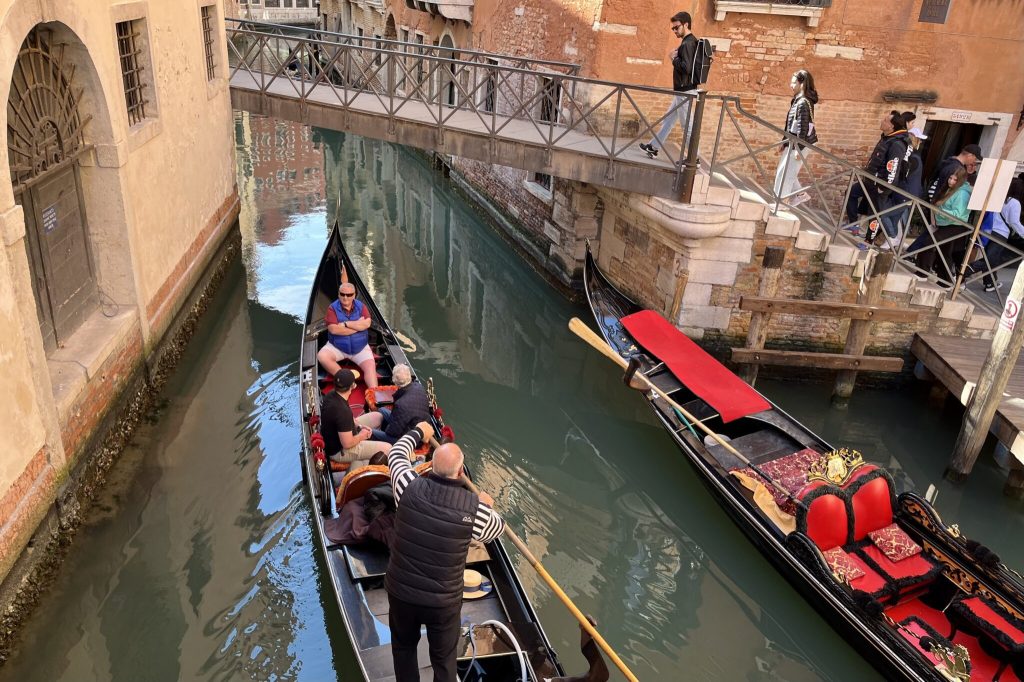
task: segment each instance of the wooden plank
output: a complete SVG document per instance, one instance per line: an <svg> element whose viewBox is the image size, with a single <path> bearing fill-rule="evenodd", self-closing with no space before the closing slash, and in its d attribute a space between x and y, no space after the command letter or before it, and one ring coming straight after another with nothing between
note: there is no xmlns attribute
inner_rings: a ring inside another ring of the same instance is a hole
<svg viewBox="0 0 1024 682"><path fill-rule="evenodd" d="M739 309L754 312L788 314L821 317L829 317L848 318L852 320L867 320L875 322L915 322L919 316L919 311L861 304L824 301L815 301L769 298L750 296L741 296Z"/></svg>
<svg viewBox="0 0 1024 682"><path fill-rule="evenodd" d="M875 307L881 300L885 280L894 263L894 254L889 253L875 253L865 268L863 279L858 294L857 304ZM851 319L843 353L849 355L863 355L866 346L873 320ZM852 393L858 372L851 370L842 370L836 377L832 397L833 402L839 406L846 405Z"/></svg>
<svg viewBox="0 0 1024 682"><path fill-rule="evenodd" d="M824 369L870 371L887 372L901 372L904 364L903 358L825 353L811 353L800 351L762 350L740 348L732 348L732 362L743 364L764 364L782 366L807 367Z"/></svg>

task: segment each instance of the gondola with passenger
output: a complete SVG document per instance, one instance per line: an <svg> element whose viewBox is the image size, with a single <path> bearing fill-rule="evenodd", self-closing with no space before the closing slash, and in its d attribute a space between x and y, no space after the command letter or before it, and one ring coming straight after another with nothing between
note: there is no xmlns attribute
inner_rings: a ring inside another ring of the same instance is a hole
<svg viewBox="0 0 1024 682"><path fill-rule="evenodd" d="M364 376L349 396L349 404L355 415L389 401L392 369L398 364L409 364L401 343L375 304L347 254L335 224L320 263L312 289L303 328L300 361L300 398L302 421L301 463L308 492L319 513L315 515L316 538L324 553L328 577L364 680L394 680L384 576L388 562L387 546L376 541L350 545L351 535L339 522L339 514L350 502L361 503L367 495L389 485L387 465L350 466L333 462L325 451L320 419L322 395L333 388L317 361L317 354L327 341L325 314L344 280L352 283L371 320L368 344L374 355L378 387L368 392ZM483 680L490 682L533 681L562 677L564 673L501 541L471 547L466 566L474 588L464 601L462 611L463 628L459 648L459 676L462 681ZM444 423L428 380L436 432L454 436ZM421 680L432 678L424 638L419 656ZM416 468L421 474L430 470L430 446L419 453L425 461ZM583 653L600 661L599 670L605 669L591 641Z"/></svg>
<svg viewBox="0 0 1024 682"><path fill-rule="evenodd" d="M628 385L642 390L652 409L708 489L750 539L840 634L891 680L1012 680L1024 677L1024 579L983 546L968 539L956 525L946 526L930 503L912 491L897 494L890 472L866 461L859 452L832 447L712 358L661 316L638 305L607 280L588 249L584 272L586 296L603 340L575 319L572 329L624 368Z"/></svg>

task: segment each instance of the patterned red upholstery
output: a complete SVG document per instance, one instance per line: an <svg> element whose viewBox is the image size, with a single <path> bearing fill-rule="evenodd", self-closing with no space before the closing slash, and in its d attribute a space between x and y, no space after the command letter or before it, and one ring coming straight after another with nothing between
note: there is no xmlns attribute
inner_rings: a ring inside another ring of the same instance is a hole
<svg viewBox="0 0 1024 682"><path fill-rule="evenodd" d="M929 585L942 572L942 565L929 558L926 554L920 553L897 562L891 561L878 547L870 543L863 543L856 551L867 560L868 565L877 570L890 584L898 595L905 595Z"/></svg>
<svg viewBox="0 0 1024 682"><path fill-rule="evenodd" d="M852 562L863 572L863 575L850 581L851 587L868 593L877 599L880 599L888 593L889 587L887 581L863 561L861 557L851 553L847 555Z"/></svg>

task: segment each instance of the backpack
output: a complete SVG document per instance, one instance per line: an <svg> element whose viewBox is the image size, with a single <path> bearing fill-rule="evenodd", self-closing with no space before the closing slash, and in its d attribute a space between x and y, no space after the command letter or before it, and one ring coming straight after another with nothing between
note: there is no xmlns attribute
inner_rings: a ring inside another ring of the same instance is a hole
<svg viewBox="0 0 1024 682"><path fill-rule="evenodd" d="M707 82L711 66L714 59L714 47L710 41L705 38L697 39L697 44L693 61L690 68L690 82L696 85L703 84Z"/></svg>

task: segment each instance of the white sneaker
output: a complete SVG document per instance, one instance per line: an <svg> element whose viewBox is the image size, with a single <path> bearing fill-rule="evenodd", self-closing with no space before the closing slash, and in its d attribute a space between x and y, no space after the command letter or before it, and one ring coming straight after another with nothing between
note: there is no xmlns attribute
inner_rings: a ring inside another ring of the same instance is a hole
<svg viewBox="0 0 1024 682"><path fill-rule="evenodd" d="M809 194L805 192L803 192L793 197L790 201L790 206L794 207L806 202L810 200L811 198Z"/></svg>

